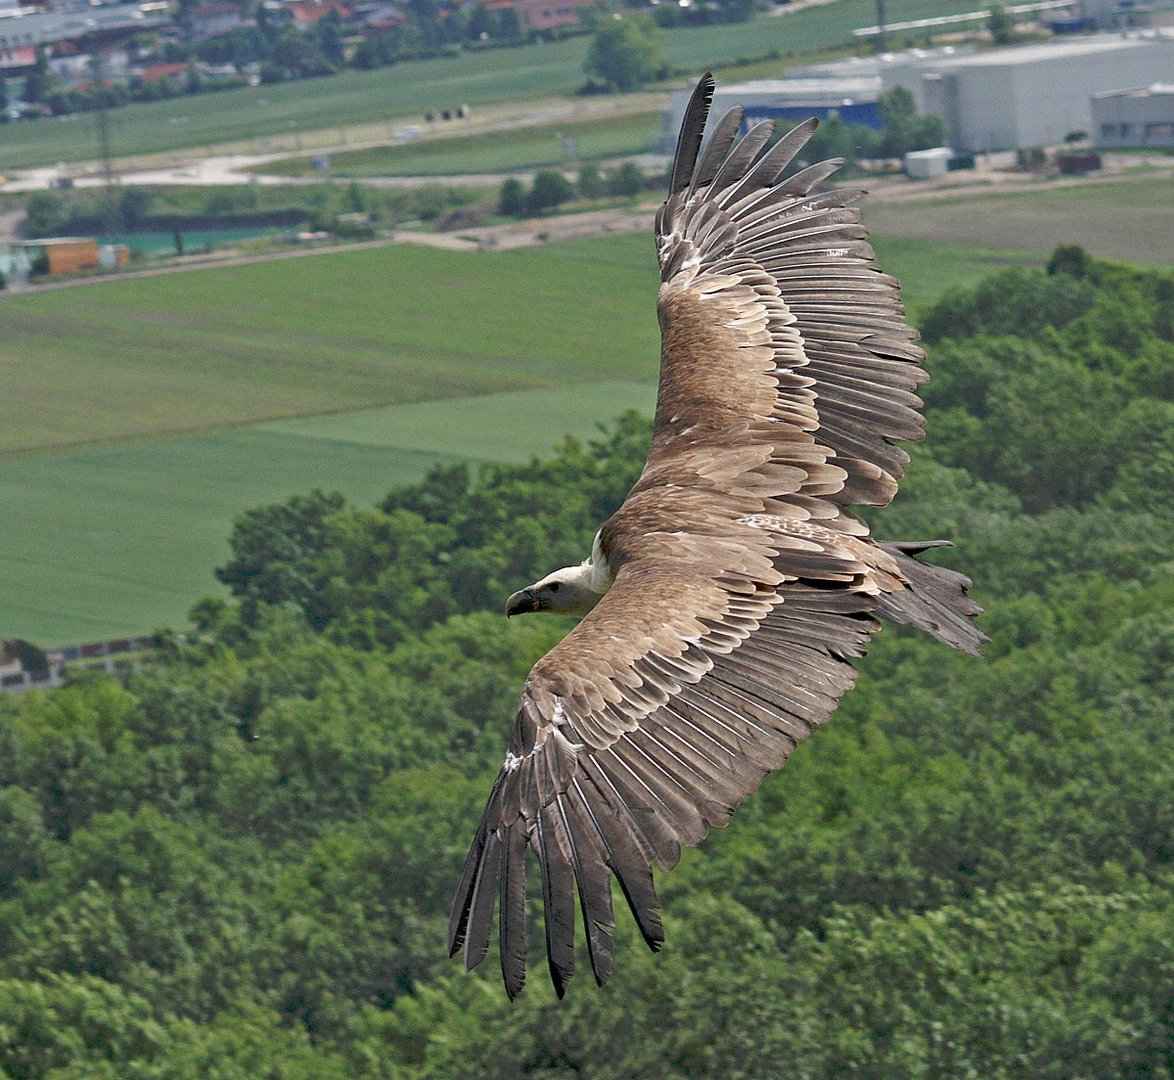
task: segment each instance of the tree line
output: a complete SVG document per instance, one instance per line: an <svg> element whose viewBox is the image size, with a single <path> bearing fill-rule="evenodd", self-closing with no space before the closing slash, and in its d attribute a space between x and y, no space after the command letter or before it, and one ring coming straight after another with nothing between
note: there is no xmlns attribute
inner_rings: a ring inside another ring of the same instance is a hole
<svg viewBox="0 0 1174 1080"><path fill-rule="evenodd" d="M844 159L847 174L862 160L899 158L909 151L942 145L946 139L946 126L938 116L918 113L913 96L904 87L895 87L879 97L878 106L881 128L875 129L859 124L847 124L834 115L821 123L804 148L804 161L818 161L838 157ZM499 190L497 209L500 214L513 217L539 216L577 198L592 200L610 197L635 197L651 187L659 192L667 181L667 174L648 177L635 162L628 161L603 171L594 161L581 164L574 183L560 170L540 169L528 186L516 177L505 178Z"/></svg>
<svg viewBox="0 0 1174 1080"><path fill-rule="evenodd" d="M1174 277L1059 250L1046 270L1012 268L944 296L922 318L929 346L928 427L897 501L874 518L882 538L954 538L945 559L974 577L989 643L980 662L893 627L880 634L834 720L661 884L669 944L654 958L621 915L615 977L604 991L579 978L560 1004L540 977L509 1005L491 967L466 976L442 955L445 912L530 664L568 628L555 621L501 619L503 597L547 568L582 559L593 532L638 475L649 438L646 420L632 415L528 465L446 466L366 507L317 490L240 515L218 576L231 595L196 603L192 641L169 643L153 668L123 681L88 675L59 690L0 699L0 1075L11 1077L238 1078L685 1077L1174 1078L1174 804L1169 706L1174 639L1170 566Z"/></svg>

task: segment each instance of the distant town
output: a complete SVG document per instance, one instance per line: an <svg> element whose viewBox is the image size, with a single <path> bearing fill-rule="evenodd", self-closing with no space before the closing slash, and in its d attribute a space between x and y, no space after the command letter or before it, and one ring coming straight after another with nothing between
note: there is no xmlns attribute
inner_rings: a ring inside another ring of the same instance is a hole
<svg viewBox="0 0 1174 1080"><path fill-rule="evenodd" d="M479 247L497 246L508 222L573 210L607 210L661 186L660 174L689 94L660 46L660 29L751 20L780 25L778 40L787 40L786 19L767 18L824 6L817 0L764 7L740 0L680 1L609 13L587 0L234 0L119 3L46 2L30 6L0 0L0 119L13 132L79 113L96 114L98 138L33 171L10 155L0 189L24 200L0 233L0 285L10 289L51 278L121 272L142 261L179 260L236 243L288 245L389 238L394 230L457 231ZM847 170L933 182L967 170L1014 170L1034 176L1097 174L1113 152L1116 167L1170 165L1174 144L1174 3L1121 0L1040 0L888 23L880 2L874 26L842 25L839 38L786 58L777 49L734 66L766 77L719 80L715 108L745 104L747 124L769 118L785 128L812 115L825 121L809 148L813 154L844 158ZM578 103L543 126L518 106L486 127L465 102L451 99L353 138L346 132L347 103L338 105L333 144L318 143L292 119L282 119L280 136L253 131L246 151L170 141L171 155L134 168L112 168L107 113L134 102L184 98L219 92L218 102L244 101L256 86L309 78L327 94L335 73L430 57L460 59L509 45L521 47L591 34L588 48L577 42ZM456 137L466 143L467 168L404 167L403 147ZM500 133L534 129L530 147L511 158L498 155ZM631 107L618 91L657 87L660 96ZM612 115L618 127L600 139Z"/></svg>
<svg viewBox="0 0 1174 1080"><path fill-rule="evenodd" d="M589 32L599 17L597 0L143 0L132 3L71 0L0 0L0 121L30 119L257 84L327 76L347 67L372 68L407 58L444 55L446 51L495 47ZM884 3L877 3L878 25L856 28L853 38L885 55L886 42L908 32L949 37L989 25L996 44L1013 37L1017 23L1055 37L1102 31L1136 31L1174 20L1169 4L1111 0L1039 0L958 14L884 24ZM976 61L940 56L890 65L904 70L905 78L885 73L879 64L812 71L816 84L793 84L786 92L798 108L810 94L867 118L868 95L881 85L935 82L926 110L943 116L952 129L964 126L963 151L1022 146L1021 136L993 129L972 132L970 121L945 114L967 108L963 99L950 100L959 78L977 86ZM1107 49L1073 47L1067 67L1084 72L1095 91L1141 90L1153 82L1174 83L1174 66L1145 57L1145 44ZM651 1L640 4L661 27L745 21L763 6L750 0L678 0L674 3ZM1148 137L1109 106L1104 129L1119 143ZM1055 56L1042 51L1011 60L1017 70L1059 71ZM601 78L590 80L583 89L633 88L600 64ZM989 84L1006 87L1000 64L986 60ZM1163 130L1147 129L1149 141L1174 137ZM1041 97L1019 98L1020 108L1040 106ZM1104 87L1087 64L1112 76ZM1051 84L1046 99L1064 96Z"/></svg>

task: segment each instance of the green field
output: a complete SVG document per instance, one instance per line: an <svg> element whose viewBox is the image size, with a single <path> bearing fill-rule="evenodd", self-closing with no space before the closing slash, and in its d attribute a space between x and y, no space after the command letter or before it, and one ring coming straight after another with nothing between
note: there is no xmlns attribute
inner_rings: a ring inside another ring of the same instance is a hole
<svg viewBox="0 0 1174 1080"><path fill-rule="evenodd" d="M4 300L0 361L0 498L6 526L0 533L0 632L52 645L184 625L193 600L218 588L210 570L224 560L232 517L248 507L321 485L365 503L443 460L527 459L571 432L584 436L629 406L650 411L658 351L654 302L656 278L648 237L631 235L500 253L471 254L398 246L102 284ZM884 265L902 278L914 309L951 284L978 279L992 266L1029 255L884 238L876 242Z"/></svg>
<svg viewBox="0 0 1174 1080"><path fill-rule="evenodd" d="M660 131L660 115L654 112L640 112L626 115L565 120L555 123L520 127L507 130L330 154L330 168L312 175L354 178L394 175L438 176L515 170L560 165L567 161L562 139L573 136L578 142L575 160L592 160L653 151ZM312 159L304 156L270 163L253 171L278 175L295 176L312 173Z"/></svg>
<svg viewBox="0 0 1174 1080"><path fill-rule="evenodd" d="M453 58L412 61L372 71L348 70L324 79L263 85L218 93L125 106L110 113L112 150L119 157L267 138L279 139L295 132L421 116L427 110L467 103L475 107L492 102L533 99L571 94L583 77L580 71L585 41L577 39L540 46L480 52ZM97 120L91 113L66 118L6 125L0 140L0 169L98 158Z"/></svg>
<svg viewBox="0 0 1174 1080"><path fill-rule="evenodd" d="M466 103L474 107L509 101L531 101L572 95L585 79L582 67L589 38L577 37L563 41L468 53L455 57L406 62L373 71L349 70L325 79L275 84L123 107L110 113L112 151L117 157L266 139L281 140L295 133L422 116L425 111ZM762 15L744 24L667 30L662 36L667 63L692 74L777 50L780 57L848 45L851 28L876 23L874 0L836 0L832 3L774 15ZM0 126L0 170L98 159L99 153L96 115L82 114L69 117ZM888 0L887 19L894 21L972 10L969 0Z"/></svg>
<svg viewBox="0 0 1174 1080"><path fill-rule="evenodd" d="M1088 182L1066 187L1044 184L1008 194L970 195L913 203L878 203L866 209L870 227L883 235L922 241L940 241L1046 252L1063 243L1079 243L1096 256L1143 263L1174 264L1174 182L1169 178L1144 174L1110 182Z"/></svg>
<svg viewBox="0 0 1174 1080"><path fill-rule="evenodd" d="M349 413L271 422L253 429L264 434L354 446L391 448L413 454L479 461L523 461L556 445L566 434L587 439L598 433L597 424L607 422L630 408L651 415L655 402L655 379L645 381L581 383L570 394L564 386L424 402Z"/></svg>
<svg viewBox="0 0 1174 1080"><path fill-rule="evenodd" d="M211 569L225 561L231 519L247 507L318 487L341 491L360 503L375 501L394 485L419 479L432 463L462 459L523 459L549 450L568 433L591 436L595 426L632 406L650 411L655 391L652 383L584 385L573 394L544 390L396 407L339 416L262 425L247 430L0 462L0 499L8 526L0 532L0 631L51 645L136 633L166 625L182 628L194 599L219 589Z"/></svg>
<svg viewBox="0 0 1174 1080"><path fill-rule="evenodd" d="M0 343L0 451L27 451L71 444L190 431L262 420L570 382L652 377L657 356L654 263L648 238L632 237L478 256L399 246L117 282L11 299L5 304L5 338Z"/></svg>
<svg viewBox="0 0 1174 1080"><path fill-rule="evenodd" d="M657 280L649 238L631 235L476 256L403 245L124 281L7 299L0 358L0 453L20 453L131 438L136 439L391 404L600 380L652 379L658 354L654 301ZM975 280L991 266L1026 255L882 237L877 244L884 263L904 281L911 305L932 299L946 283Z"/></svg>

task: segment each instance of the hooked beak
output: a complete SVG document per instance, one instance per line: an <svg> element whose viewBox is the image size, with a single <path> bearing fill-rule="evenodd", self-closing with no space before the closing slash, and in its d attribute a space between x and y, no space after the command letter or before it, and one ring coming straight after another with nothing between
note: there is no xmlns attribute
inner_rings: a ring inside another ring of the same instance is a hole
<svg viewBox="0 0 1174 1080"><path fill-rule="evenodd" d="M507 602L505 611L508 618L514 615L538 611L539 607L534 588L529 586L511 595Z"/></svg>

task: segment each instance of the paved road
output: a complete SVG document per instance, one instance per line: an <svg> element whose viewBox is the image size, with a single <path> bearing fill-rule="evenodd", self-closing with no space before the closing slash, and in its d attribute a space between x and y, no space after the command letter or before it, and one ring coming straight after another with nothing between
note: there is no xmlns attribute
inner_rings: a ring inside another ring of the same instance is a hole
<svg viewBox="0 0 1174 1080"><path fill-rule="evenodd" d="M402 145L406 140L395 135L410 128L420 132L409 141L428 142L547 124L557 120L627 115L662 108L668 103L668 94L648 93L565 102L553 101L521 106L490 106L470 119L425 125L406 120L298 135L295 146L278 146L266 153L229 152L197 156L198 149L180 160L175 154L159 154L114 162L114 174L123 185L237 185L250 182L268 185L320 183L323 178L271 176L251 171L270 162L294 157ZM99 161L12 171L0 186L0 192L19 192L46 189L66 175L76 187L100 187L106 182ZM470 186L500 185L501 174L434 177L377 177L359 181L372 186L411 186L426 182L458 183ZM664 161L658 154L634 159L643 164Z"/></svg>

